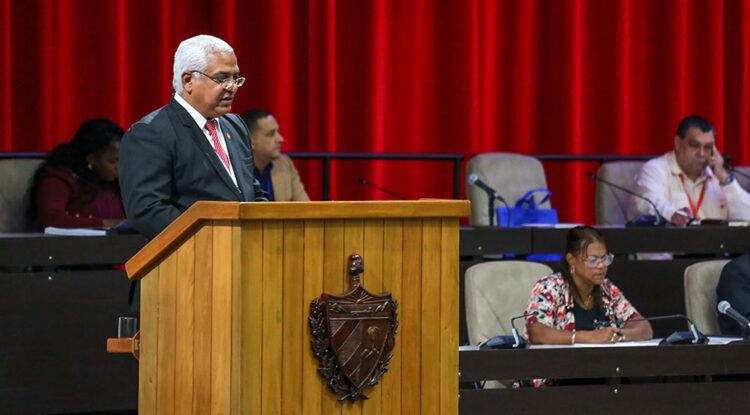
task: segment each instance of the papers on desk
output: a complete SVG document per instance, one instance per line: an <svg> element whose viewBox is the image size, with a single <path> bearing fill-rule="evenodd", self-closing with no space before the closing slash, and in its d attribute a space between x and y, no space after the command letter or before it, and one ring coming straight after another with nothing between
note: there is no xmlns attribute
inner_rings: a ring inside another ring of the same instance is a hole
<svg viewBox="0 0 750 415"><path fill-rule="evenodd" d="M479 345L461 345L463 346L459 346L459 351L475 351L480 350Z"/></svg>
<svg viewBox="0 0 750 415"><path fill-rule="evenodd" d="M714 344L721 345L744 340L740 337L724 337L708 336L709 342L709 344Z"/></svg>
<svg viewBox="0 0 750 415"><path fill-rule="evenodd" d="M629 341L614 343L595 344L579 343L572 345L529 345L529 349L540 349L563 348L591 348L614 347L643 347L658 346L663 339L661 338L655 338L655 339L640 341ZM722 337L708 336L709 342L708 344L715 345L722 345L730 343L734 341L739 341L743 339L736 337Z"/></svg>
<svg viewBox="0 0 750 415"><path fill-rule="evenodd" d="M569 348L592 348L615 347L643 347L658 346L662 339L663 338L655 338L655 339L640 341L630 341L614 343L596 344L591 344L577 343L573 345L528 345L528 349L546 349ZM743 339L739 337L728 337L708 336L709 342L708 344L715 345L723 345L738 341L742 341ZM459 347L459 351L475 351L480 350L479 345L464 345Z"/></svg>
<svg viewBox="0 0 750 415"><path fill-rule="evenodd" d="M50 227L46 227L44 231L44 235L69 236L106 236L108 230L101 228L66 228Z"/></svg>
<svg viewBox="0 0 750 415"><path fill-rule="evenodd" d="M530 223L526 224L523 224L519 227L525 227L546 228L567 229L583 225L582 223Z"/></svg>
<svg viewBox="0 0 750 415"><path fill-rule="evenodd" d="M629 341L614 343L591 344L587 343L577 343L573 345L529 345L529 349L541 349L564 348L591 348L614 347L641 347L658 346L662 338L657 338L655 339L640 341Z"/></svg>

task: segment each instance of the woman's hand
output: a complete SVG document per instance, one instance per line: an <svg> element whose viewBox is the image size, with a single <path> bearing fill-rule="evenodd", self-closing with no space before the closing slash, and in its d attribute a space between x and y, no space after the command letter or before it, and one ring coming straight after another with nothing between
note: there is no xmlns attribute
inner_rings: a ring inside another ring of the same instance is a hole
<svg viewBox="0 0 750 415"><path fill-rule="evenodd" d="M125 220L123 219L104 219L102 220L103 224L103 228L113 228Z"/></svg>
<svg viewBox="0 0 750 415"><path fill-rule="evenodd" d="M606 327L601 329L589 331L578 331L577 333L576 342L581 343L615 343L624 339L621 329L613 327Z"/></svg>

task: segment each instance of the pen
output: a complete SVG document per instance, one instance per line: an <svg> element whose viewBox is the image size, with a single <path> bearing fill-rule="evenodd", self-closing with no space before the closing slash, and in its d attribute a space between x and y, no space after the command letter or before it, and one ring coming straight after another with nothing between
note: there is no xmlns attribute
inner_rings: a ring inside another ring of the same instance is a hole
<svg viewBox="0 0 750 415"><path fill-rule="evenodd" d="M614 323L607 320L603 321L600 321L594 320L593 325L594 329L600 329L602 328L614 326L616 328L622 328L622 321L618 320Z"/></svg>
<svg viewBox="0 0 750 415"><path fill-rule="evenodd" d="M686 226L689 225L695 221L696 221L696 218L689 215L685 210L681 209L674 212L679 215L680 215L689 219L687 223L686 222Z"/></svg>

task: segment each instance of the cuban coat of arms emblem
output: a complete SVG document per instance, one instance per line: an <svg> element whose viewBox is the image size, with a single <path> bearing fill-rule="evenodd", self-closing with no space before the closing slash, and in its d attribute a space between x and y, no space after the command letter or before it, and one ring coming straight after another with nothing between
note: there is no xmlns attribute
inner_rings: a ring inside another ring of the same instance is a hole
<svg viewBox="0 0 750 415"><path fill-rule="evenodd" d="M319 361L318 371L341 401L347 400L368 399L361 389L377 384L386 371L392 355L398 323L396 310L398 305L390 293L372 294L361 285L360 275L364 270L364 262L359 254L351 254L348 261L349 289L341 295L322 294L311 302L309 321L312 337L311 344L313 352Z"/></svg>

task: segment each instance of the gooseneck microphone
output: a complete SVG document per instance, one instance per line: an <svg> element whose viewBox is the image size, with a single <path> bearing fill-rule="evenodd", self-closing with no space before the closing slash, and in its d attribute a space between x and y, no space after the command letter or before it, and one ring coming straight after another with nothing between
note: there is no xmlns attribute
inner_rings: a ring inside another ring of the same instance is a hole
<svg viewBox="0 0 750 415"><path fill-rule="evenodd" d="M487 193L489 197L494 198L499 197L497 191L481 180L477 174L473 173L468 176L468 183L477 187L483 190Z"/></svg>
<svg viewBox="0 0 750 415"><path fill-rule="evenodd" d="M699 331L697 327L690 318L683 314L670 314L672 315L667 315L648 317L642 317L633 319L626 321L619 320L615 323L618 328L622 328L626 324L630 322L645 321L651 321L675 319L679 319L686 320L689 324L689 331L685 332L674 332L660 342L660 344L686 344L690 343L695 344L704 344L708 343L708 339L704 334ZM605 322L595 323L594 328L600 328L610 326L611 322L607 321Z"/></svg>
<svg viewBox="0 0 750 415"><path fill-rule="evenodd" d="M494 226L495 210L495 200L498 200L503 203L510 213L509 206L503 197L497 193L497 191L481 180L477 174L473 173L469 175L467 182L469 184L478 187L487 193L488 201L488 209L489 225ZM510 221L510 218L508 218L508 225Z"/></svg>
<svg viewBox="0 0 750 415"><path fill-rule="evenodd" d="M726 169L731 171L732 174L737 175L738 175L747 179L750 179L750 175L747 174L737 169L733 166L732 166L727 163L725 166Z"/></svg>
<svg viewBox="0 0 750 415"><path fill-rule="evenodd" d="M731 305L728 301L724 300L719 302L717 306L718 311L723 314L726 315L734 320L743 328L743 332L750 329L750 320L749 320L739 312L731 307Z"/></svg>
<svg viewBox="0 0 750 415"><path fill-rule="evenodd" d="M524 318L526 315L514 316L510 321L512 329L511 330L512 336L502 335L495 336L480 344L479 349L512 349L525 348L527 344L526 340L519 335L514 323L517 319Z"/></svg>
<svg viewBox="0 0 750 415"><path fill-rule="evenodd" d="M364 186L371 187L379 191L389 195L397 199L402 200L407 200L407 198L397 193L383 187L377 185L366 179L362 177L359 177L358 180L359 183Z"/></svg>
<svg viewBox="0 0 750 415"><path fill-rule="evenodd" d="M604 179L593 173L587 172L586 174L587 178L604 184L610 186L623 192L636 197L645 201L651 205L656 213L656 214L653 218L652 215L640 215L632 219L628 223L628 225L639 225L662 226L666 226L669 221L663 217L654 202L650 200L650 199L627 188L616 184Z"/></svg>

